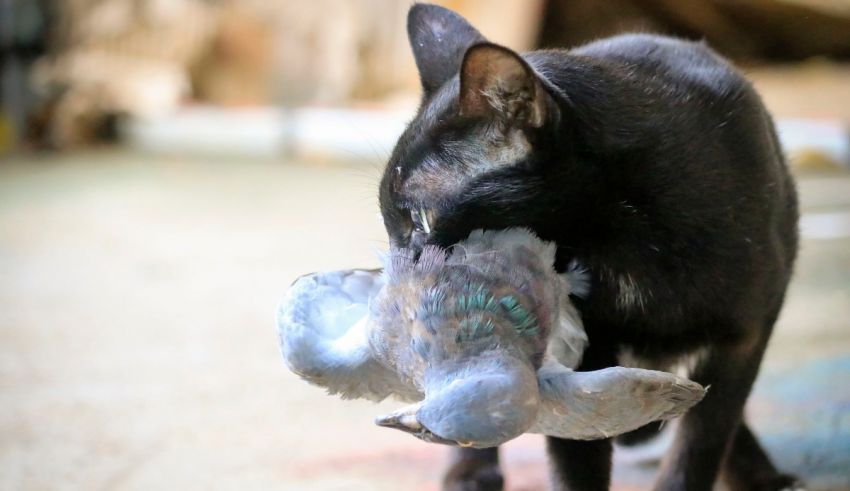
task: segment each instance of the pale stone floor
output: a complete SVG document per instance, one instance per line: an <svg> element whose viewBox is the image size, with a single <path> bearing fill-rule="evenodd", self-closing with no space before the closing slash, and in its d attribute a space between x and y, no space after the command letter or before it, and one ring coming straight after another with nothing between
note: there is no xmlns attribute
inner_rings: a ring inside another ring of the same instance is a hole
<svg viewBox="0 0 850 491"><path fill-rule="evenodd" d="M298 274L323 269L378 265L373 253L384 246L384 231L375 216L377 165L311 166L296 163L157 158L110 151L63 156L18 158L0 164L0 490L98 490L123 489L436 490L446 450L373 425L372 417L399 404L340 401L302 382L286 370L279 357L273 320L276 300ZM749 409L750 418L780 464L807 477L814 490L850 489L850 238L805 239L798 270ZM804 208L815 236L849 224L850 174L840 173L800 177ZM544 454L540 437L523 437L504 448L509 490L545 489ZM617 454L616 489L647 489L654 469L652 448L641 453Z"/></svg>

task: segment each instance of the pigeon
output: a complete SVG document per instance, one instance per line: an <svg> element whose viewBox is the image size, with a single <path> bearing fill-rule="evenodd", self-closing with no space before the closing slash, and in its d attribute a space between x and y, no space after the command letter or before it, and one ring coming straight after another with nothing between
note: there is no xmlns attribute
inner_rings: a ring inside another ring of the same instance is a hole
<svg viewBox="0 0 850 491"><path fill-rule="evenodd" d="M556 245L542 240L525 228L500 230L478 230L449 249L428 245L418 255L407 249L391 249L385 257L383 270L356 269L310 274L296 280L279 305L277 322L281 351L286 365L303 379L345 399L359 398L379 401L391 396L412 404L374 420L380 426L401 430L425 441L474 448L494 447L527 432L578 440L603 439L627 432L654 421L679 417L703 398L706 390L697 383L669 373L635 368L615 367L593 371L575 371L589 342L571 298L590 295L586 273L575 263L560 275L554 268Z"/></svg>

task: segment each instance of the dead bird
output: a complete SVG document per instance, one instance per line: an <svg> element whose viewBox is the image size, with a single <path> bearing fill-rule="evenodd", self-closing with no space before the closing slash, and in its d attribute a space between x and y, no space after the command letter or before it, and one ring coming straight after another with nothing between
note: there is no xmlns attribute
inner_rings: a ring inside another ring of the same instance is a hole
<svg viewBox="0 0 850 491"><path fill-rule="evenodd" d="M301 377L345 398L380 400L391 395L418 402L376 420L376 424L405 431L425 441L481 448L492 447L528 432L574 439L598 439L624 433L656 420L679 416L702 399L705 391L700 385L664 372L618 367L589 372L574 372L588 341L569 296L588 294L582 270L574 265L565 275L554 272L555 244L542 241L525 228L497 231L476 231L450 251L434 246L425 247L417 258L407 249L393 250L387 257L384 272L353 270L308 275L296 281L279 307L278 324L282 352L287 365Z"/></svg>

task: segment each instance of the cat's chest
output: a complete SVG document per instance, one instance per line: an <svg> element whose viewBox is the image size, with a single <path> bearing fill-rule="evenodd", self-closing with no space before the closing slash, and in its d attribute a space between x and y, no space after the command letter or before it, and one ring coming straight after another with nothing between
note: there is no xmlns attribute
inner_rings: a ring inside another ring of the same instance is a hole
<svg viewBox="0 0 850 491"><path fill-rule="evenodd" d="M703 317L707 307L701 303L702 293L686 280L698 273L688 269L699 265L685 266L683 270L673 271L668 262L652 254L635 254L633 244L624 244L622 249L612 249L610 253L602 254L598 252L583 254L579 251L563 255L580 264L587 272L590 282L589 293L583 298L577 298L575 302L592 342L594 337L601 335L616 343L654 345L658 347L668 346L676 352L679 344L685 352L700 343L691 335L698 324L704 325Z"/></svg>

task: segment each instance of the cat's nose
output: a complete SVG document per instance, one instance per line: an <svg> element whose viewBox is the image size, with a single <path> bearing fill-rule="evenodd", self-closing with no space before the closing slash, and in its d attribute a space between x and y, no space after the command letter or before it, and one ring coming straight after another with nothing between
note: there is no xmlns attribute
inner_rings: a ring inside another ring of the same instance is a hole
<svg viewBox="0 0 850 491"><path fill-rule="evenodd" d="M414 231L411 235L408 248L409 247L414 253L417 260L427 242L429 237L428 234L422 231Z"/></svg>

